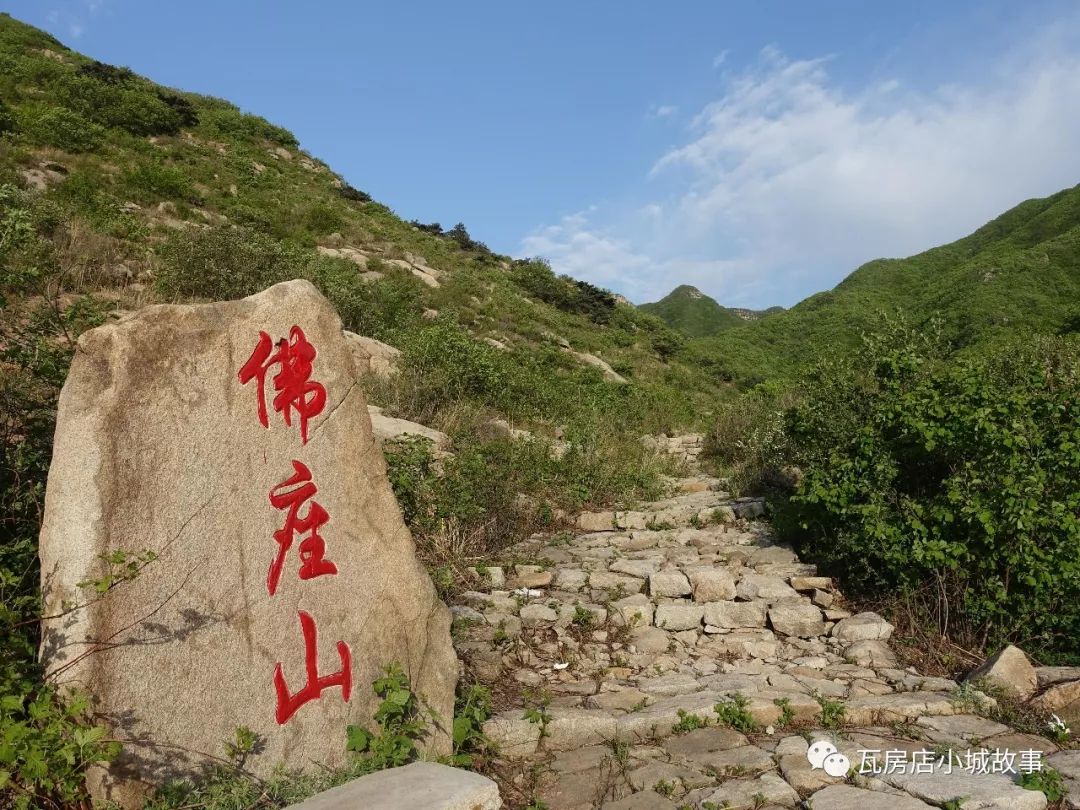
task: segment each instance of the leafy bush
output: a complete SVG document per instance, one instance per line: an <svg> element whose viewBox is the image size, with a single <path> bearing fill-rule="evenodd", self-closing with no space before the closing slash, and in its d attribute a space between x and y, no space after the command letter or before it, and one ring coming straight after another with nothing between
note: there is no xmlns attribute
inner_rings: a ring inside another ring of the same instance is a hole
<svg viewBox="0 0 1080 810"><path fill-rule="evenodd" d="M339 192L341 196L348 200L365 203L373 201L371 195L357 189L347 183L342 183Z"/></svg>
<svg viewBox="0 0 1080 810"><path fill-rule="evenodd" d="M484 252L488 252L488 248L484 243L474 240L469 234L464 224L460 222L449 230L445 232L445 236L458 244L461 249L466 250Z"/></svg>
<svg viewBox="0 0 1080 810"><path fill-rule="evenodd" d="M1080 633L1080 376L1080 346L1075 338L1017 342L1000 354L945 365L931 333L898 325L868 339L860 357L826 365L809 381L804 400L787 413L787 429L805 478L793 499L791 516L804 552L831 567L854 589L875 594L932 584L941 627L970 644L997 646L1010 639L1039 656L1077 661L1075 640Z"/></svg>
<svg viewBox="0 0 1080 810"><path fill-rule="evenodd" d="M78 73L67 73L53 82L53 89L59 102L72 111L103 126L119 128L138 136L174 134L181 130L182 116L175 103L167 103L151 84L139 78L129 70L99 63L84 66Z"/></svg>
<svg viewBox="0 0 1080 810"><path fill-rule="evenodd" d="M323 203L315 203L304 212L303 219L304 226L314 235L321 236L340 230L344 224L344 219L337 210Z"/></svg>
<svg viewBox="0 0 1080 810"><path fill-rule="evenodd" d="M0 135L13 130L16 125L15 117L8 106L0 98Z"/></svg>
<svg viewBox="0 0 1080 810"><path fill-rule="evenodd" d="M124 174L123 179L135 198L144 202L160 200L191 200L194 194L192 184L188 174L180 168L155 161L141 163Z"/></svg>
<svg viewBox="0 0 1080 810"><path fill-rule="evenodd" d="M775 481L789 454L788 442L784 421L785 410L792 405L791 394L783 393L761 384L736 400L721 406L712 428L706 435L704 451L706 456L716 460L730 479L736 492L759 491Z"/></svg>
<svg viewBox="0 0 1080 810"><path fill-rule="evenodd" d="M283 128L272 124L259 116L243 113L233 105L220 100L204 100L212 103L206 104L200 114L201 124L210 134L229 139L256 141L266 140L287 147L295 148L299 143L293 134Z"/></svg>
<svg viewBox="0 0 1080 810"><path fill-rule="evenodd" d="M203 298L217 300L235 299L256 293L276 283L297 278L306 278L311 274L316 258L311 252L285 244L261 233L238 228L234 229L210 229L178 233L162 249L163 267L157 279L158 289L166 296L172 298Z"/></svg>
<svg viewBox="0 0 1080 810"><path fill-rule="evenodd" d="M73 153L94 151L103 144L105 132L103 128L78 113L63 107L36 107L27 110L21 122L20 128L31 142L42 145L51 146Z"/></svg>
<svg viewBox="0 0 1080 810"><path fill-rule="evenodd" d="M606 323L610 321L616 306L616 300L611 293L587 282L554 275L547 260L537 258L515 261L512 270L512 277L524 290L540 300L564 311L587 316L596 323Z"/></svg>

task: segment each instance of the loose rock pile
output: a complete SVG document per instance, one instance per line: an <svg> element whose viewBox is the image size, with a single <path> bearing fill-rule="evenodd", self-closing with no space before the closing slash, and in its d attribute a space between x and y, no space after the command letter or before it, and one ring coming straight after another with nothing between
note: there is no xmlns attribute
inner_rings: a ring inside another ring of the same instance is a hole
<svg viewBox="0 0 1080 810"><path fill-rule="evenodd" d="M454 607L458 654L481 680L515 687L496 691L509 705L486 722L484 731L498 747L508 779L503 796L532 791L551 810L656 810L811 806L816 810L916 809L960 799L958 807L1039 810L1048 804L1043 793L1015 785L1016 775L969 773L958 764L949 774L943 763L914 775L909 760L933 750L935 763L951 747L961 759L975 749L1035 752L1064 775L1074 801L1080 794L1080 752L1060 750L1045 737L1023 734L974 713L975 706L992 707L994 700L970 686L900 668L888 643L893 627L876 613L849 614L834 584L773 539L766 524L745 520L764 513L761 501L729 498L715 480L696 478L680 482L683 493L638 511L590 513L579 517L580 535L533 539L513 549L514 558L533 562L479 570L477 589L462 594ZM862 750L899 751L909 759L908 773L831 777L807 760L808 746L827 739L859 770Z"/></svg>

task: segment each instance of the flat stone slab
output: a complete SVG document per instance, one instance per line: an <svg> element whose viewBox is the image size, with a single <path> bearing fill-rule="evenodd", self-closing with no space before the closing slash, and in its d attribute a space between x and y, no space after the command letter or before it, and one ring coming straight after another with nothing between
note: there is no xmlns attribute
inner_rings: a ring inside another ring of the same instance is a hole
<svg viewBox="0 0 1080 810"><path fill-rule="evenodd" d="M813 810L929 810L930 805L909 795L900 795L863 789L848 785L836 784L815 792L811 799Z"/></svg>
<svg viewBox="0 0 1080 810"><path fill-rule="evenodd" d="M972 774L954 765L950 774L945 766L936 767L932 773L896 773L882 776L885 782L929 803L939 806L957 799L961 810L981 810L985 808L999 808L1003 810L1043 810L1047 804L1046 796L1040 791L1025 789L1014 783L1010 777L1004 774Z"/></svg>
<svg viewBox="0 0 1080 810"><path fill-rule="evenodd" d="M293 805L287 810L403 810L407 808L423 808L427 810L500 810L502 803L496 783L476 773L431 762L416 762L402 767L384 770L358 778L338 787L318 794L298 804Z"/></svg>

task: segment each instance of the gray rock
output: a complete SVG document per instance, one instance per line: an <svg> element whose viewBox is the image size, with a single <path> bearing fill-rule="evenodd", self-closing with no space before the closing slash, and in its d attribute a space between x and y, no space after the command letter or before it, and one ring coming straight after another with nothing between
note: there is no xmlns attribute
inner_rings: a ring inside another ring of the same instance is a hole
<svg viewBox="0 0 1080 810"><path fill-rule="evenodd" d="M616 691L604 692L590 696L586 701L586 708L602 710L613 713L626 713L638 708L643 708L654 698L635 688L627 688Z"/></svg>
<svg viewBox="0 0 1080 810"><path fill-rule="evenodd" d="M697 568L686 571L692 587L693 601L701 603L707 603L733 599L736 594L736 588L734 580L727 568Z"/></svg>
<svg viewBox="0 0 1080 810"><path fill-rule="evenodd" d="M891 637L894 627L879 615L872 612L863 612L837 622L830 635L842 641L853 642L868 640L877 640L884 641Z"/></svg>
<svg viewBox="0 0 1080 810"><path fill-rule="evenodd" d="M701 624L704 612L704 606L691 604L681 605L666 604L657 606L654 616L654 623L656 627L671 631L697 629Z"/></svg>
<svg viewBox="0 0 1080 810"><path fill-rule="evenodd" d="M652 625L656 605L644 594L635 594L611 603L611 617L613 622L618 625L635 627Z"/></svg>
<svg viewBox="0 0 1080 810"><path fill-rule="evenodd" d="M645 653L658 653L667 651L671 642L670 635L659 627L636 627L631 633L631 642L638 652Z"/></svg>
<svg viewBox="0 0 1080 810"><path fill-rule="evenodd" d="M543 604L534 603L523 606L520 611L519 616L522 622L525 627L534 627L555 622L559 617L555 610Z"/></svg>
<svg viewBox="0 0 1080 810"><path fill-rule="evenodd" d="M1044 666L1046 667L1035 667L1038 688L1042 689L1048 686L1065 682L1080 680L1080 667L1072 666Z"/></svg>
<svg viewBox="0 0 1080 810"><path fill-rule="evenodd" d="M744 602L711 602L704 605L704 624L719 628L733 629L740 628L760 628L765 626L767 602L763 600Z"/></svg>
<svg viewBox="0 0 1080 810"><path fill-rule="evenodd" d="M677 672L670 672L653 678L643 678L638 680L638 687L649 694L663 696L671 696L685 694L700 691L702 687L698 680L689 674Z"/></svg>
<svg viewBox="0 0 1080 810"><path fill-rule="evenodd" d="M842 784L835 784L815 792L811 799L813 810L931 810L932 806L911 796L880 791L873 791Z"/></svg>
<svg viewBox="0 0 1080 810"><path fill-rule="evenodd" d="M499 810L502 806L497 784L490 779L474 772L431 762L415 762L405 766L384 770L369 774L318 794L298 804L292 805L287 810L400 810L404 808L423 808L427 810Z"/></svg>
<svg viewBox="0 0 1080 810"><path fill-rule="evenodd" d="M1037 686L1037 676L1036 671L1022 650L1014 645L1008 645L969 673L964 680L972 682L984 679L1025 700L1033 694Z"/></svg>
<svg viewBox="0 0 1080 810"><path fill-rule="evenodd" d="M637 560L624 558L612 562L608 567L610 572L621 573L641 579L647 579L659 569L660 564L660 560Z"/></svg>
<svg viewBox="0 0 1080 810"><path fill-rule="evenodd" d="M682 597L691 595L691 587L689 579L682 571L674 570L667 570L654 573L649 576L649 594L654 597Z"/></svg>
<svg viewBox="0 0 1080 810"><path fill-rule="evenodd" d="M762 574L748 573L741 578L736 589L738 598L745 600L766 600L770 603L789 598L797 599L798 593L787 584L781 577Z"/></svg>
<svg viewBox="0 0 1080 810"><path fill-rule="evenodd" d="M607 810L677 810L677 804L649 789L623 798L613 802L607 802L602 806Z"/></svg>
<svg viewBox="0 0 1080 810"><path fill-rule="evenodd" d="M951 716L919 717L916 721L917 725L924 727L940 734L942 739L968 741L974 738L981 740L996 735L1008 732L1009 728L1003 724L974 715L955 715Z"/></svg>
<svg viewBox="0 0 1080 810"><path fill-rule="evenodd" d="M786 807L794 807L799 801L798 795L784 780L775 774L766 773L755 779L734 779L726 781L716 790L703 795L701 802L709 801L719 807L724 807L730 810L747 810L767 804L774 804Z"/></svg>
<svg viewBox="0 0 1080 810"><path fill-rule="evenodd" d="M500 754L513 757L530 755L535 752L540 739L541 725L525 719L521 708L496 714L483 723L482 732L496 747Z"/></svg>
<svg viewBox="0 0 1080 810"><path fill-rule="evenodd" d="M947 802L959 799L960 810L981 810L985 808L999 808L1003 810L1043 810L1047 804L1046 796L1041 791L1025 789L1014 783L1010 777L1004 774L974 774L954 766L949 774L944 766L936 767L932 773L900 773L886 774L881 777L887 783L931 804L942 806Z"/></svg>
<svg viewBox="0 0 1080 810"><path fill-rule="evenodd" d="M895 667L897 662L895 656L887 644L881 641L872 639L853 642L844 649L844 659L859 666L874 668Z"/></svg>
<svg viewBox="0 0 1080 810"><path fill-rule="evenodd" d="M811 638L823 634L825 630L821 610L813 605L801 604L785 604L772 606L768 612L768 618L773 630L783 635L805 638Z"/></svg>
<svg viewBox="0 0 1080 810"><path fill-rule="evenodd" d="M605 711L569 708L556 708L551 711L552 716L546 727L545 747L553 751L567 750L600 743L614 739L616 734L616 718Z"/></svg>

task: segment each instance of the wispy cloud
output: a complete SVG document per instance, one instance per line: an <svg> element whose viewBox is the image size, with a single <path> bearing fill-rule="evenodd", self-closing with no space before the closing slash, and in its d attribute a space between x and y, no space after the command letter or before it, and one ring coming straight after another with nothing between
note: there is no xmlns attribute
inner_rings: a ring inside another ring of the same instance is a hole
<svg viewBox="0 0 1080 810"><path fill-rule="evenodd" d="M679 108L674 105L658 105L653 107L649 110L648 117L653 118L664 118L672 116L678 112Z"/></svg>
<svg viewBox="0 0 1080 810"><path fill-rule="evenodd" d="M852 90L831 79L831 58L790 59L773 47L764 49L754 66L726 77L725 91L694 116L684 141L657 158L633 214L594 210L540 230L522 242L527 252L547 254L559 269L621 290L637 300L657 298L678 283L690 282L734 305L789 304L811 292L832 286L857 265L873 257L906 255L958 237L1025 198L1045 194L1080 181L1080 55L1063 30L1050 30L1014 53L999 56L977 84L944 86L920 93L896 77Z"/></svg>
<svg viewBox="0 0 1080 810"><path fill-rule="evenodd" d="M87 22L106 6L108 0L67 0L48 12L47 19L51 24L58 24L64 27L71 38L78 39L85 33Z"/></svg>
<svg viewBox="0 0 1080 810"><path fill-rule="evenodd" d="M726 63L729 52L726 48L718 54L713 58L712 66L714 69L718 69Z"/></svg>

